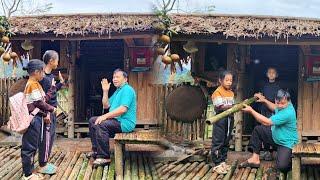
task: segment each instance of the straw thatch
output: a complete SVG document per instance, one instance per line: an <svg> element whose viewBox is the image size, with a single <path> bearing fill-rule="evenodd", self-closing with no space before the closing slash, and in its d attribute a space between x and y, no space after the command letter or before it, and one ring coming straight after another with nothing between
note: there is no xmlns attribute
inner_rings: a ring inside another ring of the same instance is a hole
<svg viewBox="0 0 320 180"><path fill-rule="evenodd" d="M279 17L257 16L214 15L194 15L172 14L173 23L172 26L179 34L187 34L210 35L221 34L227 38L229 37L240 38L238 37L247 38L245 37L253 38L272 37L278 39L282 38L308 36L320 36L320 19L309 19L297 18ZM19 35L30 35L28 34L38 35L51 33L52 34L65 36L72 35L81 35L85 36L89 34L108 35L112 33L133 32L152 32L152 23L158 18L151 14L79 14L77 15L54 15L40 16L18 17L14 17L10 19L13 32Z"/></svg>
<svg viewBox="0 0 320 180"><path fill-rule="evenodd" d="M298 18L278 17L256 16L257 17L249 16L228 16L224 15L216 16L205 16L193 15L189 16L181 15L173 15L174 24L174 28L180 33L187 34L211 34L222 33L226 37L232 37L237 38L241 37L245 38L247 37L252 38L273 37L278 39L282 38L295 37L300 37L304 35L315 36L320 36L320 19L306 19Z"/></svg>
<svg viewBox="0 0 320 180"><path fill-rule="evenodd" d="M155 17L151 15L140 15L118 14L98 14L94 15L56 15L40 16L18 17L14 17L9 20L12 26L12 31L17 34L23 35L30 34L41 34L52 33L58 36L59 35L67 36L70 35L82 35L84 36L88 34L109 35L114 32L135 31L141 32L151 30L151 24Z"/></svg>

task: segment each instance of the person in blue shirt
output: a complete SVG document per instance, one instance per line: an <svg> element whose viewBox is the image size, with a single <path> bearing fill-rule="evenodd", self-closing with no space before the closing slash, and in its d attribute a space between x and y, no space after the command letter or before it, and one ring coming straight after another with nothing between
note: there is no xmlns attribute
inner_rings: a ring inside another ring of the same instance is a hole
<svg viewBox="0 0 320 180"><path fill-rule="evenodd" d="M128 133L133 131L136 125L136 95L135 91L127 82L128 77L126 72L120 69L116 69L113 74L113 84L117 89L109 99L108 96L109 91L110 87L110 84L107 79L102 79L101 83L103 92L102 104L104 109L109 109L109 112L100 116L90 118L89 123L89 134L91 139L92 147L92 152L88 154L88 157L91 157L95 159L93 163L95 165L104 165L110 163L109 138L113 138L116 133L122 133L120 132Z"/></svg>
<svg viewBox="0 0 320 180"><path fill-rule="evenodd" d="M251 157L246 161L240 164L240 167L249 167L258 168L260 164L259 154L262 147L262 143L266 144L270 144L273 148L277 150L276 165L278 170L285 173L291 170L292 157L292 149L298 141L297 124L296 113L290 99L290 95L287 91L280 89L277 93L275 99L275 104L266 99L263 95L259 94L254 94L258 99L258 101L263 103L271 110L276 113L269 118L264 116L257 112L249 106L245 105L243 111L251 114L256 120L262 124L255 127L252 133L248 147L249 151L253 153Z"/></svg>

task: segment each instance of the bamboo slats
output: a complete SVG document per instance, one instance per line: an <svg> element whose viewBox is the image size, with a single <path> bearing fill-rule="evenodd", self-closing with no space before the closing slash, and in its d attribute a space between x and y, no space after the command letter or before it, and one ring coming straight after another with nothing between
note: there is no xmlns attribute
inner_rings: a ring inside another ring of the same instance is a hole
<svg viewBox="0 0 320 180"><path fill-rule="evenodd" d="M267 164L258 169L252 168L236 168L231 170L235 172L229 172L225 175L219 175L213 171L211 164L204 162L180 162L176 164L173 164L169 162L161 162L154 164L152 156L148 153L134 152L127 152L124 166L125 174L124 179L149 179L155 180L159 179L172 180L180 179L184 180L188 179L197 180L201 180L230 179L234 180L249 179L272 179L274 174L269 172L273 172L274 164L272 163ZM115 179L114 163L112 163L108 166L100 167L94 167L91 162L85 157L83 153L77 152L68 152L55 149L52 153L49 162L57 166L58 170L57 174L52 176L45 176L45 179L78 179L76 180L93 179L104 180ZM2 158L0 162L5 161L5 163L0 168L0 179L6 180L13 179L20 179L22 176L22 167L20 153L20 147L0 147L0 154L7 156L10 159ZM319 179L320 173L320 165L309 165L301 167L301 176L310 179ZM35 157L35 166L38 166L37 157ZM292 177L292 173L290 173L286 176Z"/></svg>
<svg viewBox="0 0 320 180"><path fill-rule="evenodd" d="M314 154L315 155L319 154L320 156L320 144L310 143L300 143L298 144L293 148L292 153L296 155L310 155Z"/></svg>
<svg viewBox="0 0 320 180"><path fill-rule="evenodd" d="M156 109L159 111L155 114L157 115L158 123L161 125L163 133L168 136L177 136L182 138L186 140L195 140L200 138L204 138L205 123L204 122L205 118L205 113L204 111L203 118L197 119L192 123L185 123L177 121L172 120L167 114L165 110L164 103L168 94L170 93L180 85L172 84L167 84L165 85L154 85L157 93L158 93L157 97L157 105Z"/></svg>

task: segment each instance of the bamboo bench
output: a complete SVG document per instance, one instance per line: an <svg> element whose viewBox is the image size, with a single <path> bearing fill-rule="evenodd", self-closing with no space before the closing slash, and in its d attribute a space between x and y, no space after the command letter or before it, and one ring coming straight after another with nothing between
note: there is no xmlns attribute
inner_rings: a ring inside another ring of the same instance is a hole
<svg viewBox="0 0 320 180"><path fill-rule="evenodd" d="M136 131L129 133L119 133L115 135L114 140L115 140L114 145L115 159L115 163L116 179L118 180L118 179L122 180L123 178L123 156L125 149L125 144L159 144L160 131L156 130L139 130L141 131Z"/></svg>
<svg viewBox="0 0 320 180"><path fill-rule="evenodd" d="M312 143L300 143L294 147L292 151L293 156L292 167L292 173L293 180L299 180L302 178L300 177L301 171L301 158L308 157L317 158L315 157L320 157L320 144Z"/></svg>

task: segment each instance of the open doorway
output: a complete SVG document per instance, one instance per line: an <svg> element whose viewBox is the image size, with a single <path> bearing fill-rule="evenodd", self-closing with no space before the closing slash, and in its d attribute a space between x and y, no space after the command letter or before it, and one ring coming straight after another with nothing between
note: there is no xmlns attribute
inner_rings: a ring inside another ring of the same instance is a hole
<svg viewBox="0 0 320 180"><path fill-rule="evenodd" d="M265 45L255 45L251 47L250 51L251 57L251 61L250 65L246 68L249 76L248 85L251 92L247 94L252 94L256 92L260 92L262 87L268 80L266 74L268 67L273 67L277 69L278 75L276 81L282 89L288 90L290 93L292 102L295 108L297 108L298 82L298 70L299 46ZM254 120L250 120L245 122L245 134L250 134L254 126ZM255 103L254 107L256 110L260 110L259 104Z"/></svg>
<svg viewBox="0 0 320 180"><path fill-rule="evenodd" d="M80 48L80 63L78 64L80 71L78 77L80 77L80 89L79 98L81 103L79 113L79 117L77 121L82 122L86 122L90 117L95 116L101 115L102 111L102 105L101 101L102 97L101 78L107 78L109 82L113 82L112 81L113 71L118 68L123 69L124 63L124 44L123 40L93 40L91 41L81 41ZM110 97L116 89L111 83L109 94Z"/></svg>

